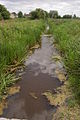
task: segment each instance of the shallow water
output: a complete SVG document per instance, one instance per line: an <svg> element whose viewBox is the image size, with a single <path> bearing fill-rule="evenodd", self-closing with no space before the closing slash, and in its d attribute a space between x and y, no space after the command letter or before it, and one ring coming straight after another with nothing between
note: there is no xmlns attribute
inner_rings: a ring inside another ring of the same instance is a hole
<svg viewBox="0 0 80 120"><path fill-rule="evenodd" d="M35 50L34 52L25 62L26 67L23 75L22 76L22 80L18 82L15 86L20 86L20 92L12 96L9 96L7 100L8 102L8 108L4 110L2 117L7 118L25 119L28 120L50 120L52 119L52 115L55 110L56 110L54 106L51 106L47 100L43 95L42 97L42 93L46 91L50 91L54 92L54 88L55 89L61 85L61 83L58 79L55 73L55 71L59 66L59 70L62 66L59 65L54 62L56 61L52 61L52 55L56 55L58 54L54 46L52 45L53 41L53 37L49 37L45 35L43 35L42 38L42 43L41 48Z"/></svg>

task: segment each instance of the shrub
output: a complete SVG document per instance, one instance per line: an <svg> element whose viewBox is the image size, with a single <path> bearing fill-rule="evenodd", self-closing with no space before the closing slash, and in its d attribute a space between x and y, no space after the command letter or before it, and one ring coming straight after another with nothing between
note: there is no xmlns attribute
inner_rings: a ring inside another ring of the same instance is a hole
<svg viewBox="0 0 80 120"><path fill-rule="evenodd" d="M18 14L18 18L23 18L23 13L20 11Z"/></svg>
<svg viewBox="0 0 80 120"><path fill-rule="evenodd" d="M8 10L2 5L0 3L0 13L3 19L9 19L10 18L10 14Z"/></svg>

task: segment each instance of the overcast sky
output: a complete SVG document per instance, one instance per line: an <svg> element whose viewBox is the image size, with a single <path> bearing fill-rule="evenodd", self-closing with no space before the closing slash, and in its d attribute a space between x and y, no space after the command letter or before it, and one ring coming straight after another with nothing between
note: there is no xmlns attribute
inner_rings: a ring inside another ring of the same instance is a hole
<svg viewBox="0 0 80 120"><path fill-rule="evenodd" d="M80 16L80 0L0 0L0 4L1 4L5 5L10 12L16 12L23 11L25 13L31 12L30 11L35 9L36 8L41 8L48 11L51 10L58 10L60 15L67 14L77 14L75 15Z"/></svg>

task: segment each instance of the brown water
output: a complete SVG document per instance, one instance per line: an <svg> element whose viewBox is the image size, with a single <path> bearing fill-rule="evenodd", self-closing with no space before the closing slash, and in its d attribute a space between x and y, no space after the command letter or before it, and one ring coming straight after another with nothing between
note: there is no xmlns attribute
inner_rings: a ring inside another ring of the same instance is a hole
<svg viewBox="0 0 80 120"><path fill-rule="evenodd" d="M16 86L20 86L21 88L20 92L12 96L9 96L7 100L8 102L8 108L4 110L4 115L3 113L2 117L7 118L25 119L28 120L51 120L53 112L55 112L56 109L54 109L55 107L50 105L46 98L43 95L42 97L42 93L49 90L53 92L54 92L54 88L55 89L61 85L61 83L58 79L55 73L55 69L59 68L60 69L63 67L59 64L56 64L54 60L53 62L51 58L53 54L54 55L58 54L54 46L52 45L53 41L53 37L49 37L44 35L42 37L42 43L41 48L35 50L33 54L28 58L29 59L25 61L26 68L23 75L22 76L22 80L17 83ZM34 94L36 98L33 98L35 97L31 95Z"/></svg>

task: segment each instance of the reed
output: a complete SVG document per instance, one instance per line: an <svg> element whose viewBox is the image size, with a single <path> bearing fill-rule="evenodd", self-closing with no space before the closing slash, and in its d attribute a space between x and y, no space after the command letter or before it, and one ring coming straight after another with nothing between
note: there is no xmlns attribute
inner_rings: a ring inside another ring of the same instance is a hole
<svg viewBox="0 0 80 120"><path fill-rule="evenodd" d="M75 96L79 101L80 99L80 20L75 19L75 20L49 20L50 30L49 32L53 34L56 42L58 46L58 48L59 48L64 59L64 62L68 73L70 86L72 89Z"/></svg>
<svg viewBox="0 0 80 120"><path fill-rule="evenodd" d="M12 65L13 65L17 62L20 62L25 55L27 55L28 51L29 51L30 47L34 46L36 43L40 42L40 36L44 30L45 29L45 25L43 20L34 20L18 19L14 19L16 20L11 20L0 22L0 94L2 94L5 90L7 86L11 85L12 82L13 84L13 79L11 82L10 78L11 79L9 75L6 77L4 70L5 69L7 69L7 66Z"/></svg>

